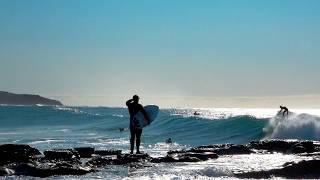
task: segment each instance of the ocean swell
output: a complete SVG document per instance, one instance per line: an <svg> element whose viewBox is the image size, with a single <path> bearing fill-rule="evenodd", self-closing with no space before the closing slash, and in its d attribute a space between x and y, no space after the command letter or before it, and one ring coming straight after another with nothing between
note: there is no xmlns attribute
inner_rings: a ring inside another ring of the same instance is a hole
<svg viewBox="0 0 320 180"><path fill-rule="evenodd" d="M193 115L194 109L161 109L157 119L149 126L143 129L142 142L146 148L149 146L154 147L156 144L165 142L166 138L171 138L175 143L185 146L194 146L225 143L245 144L253 140L268 139L272 138L285 139L316 140L320 139L320 117L313 115L304 113L300 114L295 113L291 113L286 117L282 117L282 114L275 115L276 111L271 112L265 116L260 116L257 110L250 112L242 109L196 109L201 115ZM114 139L129 139L130 134L128 129L129 123L129 117L128 110L124 108L94 107L75 107L15 106L0 106L0 135L1 133L0 143L14 143L17 139L23 142L28 142L39 141L39 137L43 137L44 140L58 139L67 140L63 145L68 145L69 142L86 145L87 142L94 143L101 143L98 139L103 139L107 141ZM50 145L56 145L60 146L62 142L50 142Z"/></svg>

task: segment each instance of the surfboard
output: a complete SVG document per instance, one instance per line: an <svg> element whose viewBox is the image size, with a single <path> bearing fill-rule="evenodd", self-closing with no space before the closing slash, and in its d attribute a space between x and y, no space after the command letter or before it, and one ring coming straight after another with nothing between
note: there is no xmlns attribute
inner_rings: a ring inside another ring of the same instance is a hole
<svg viewBox="0 0 320 180"><path fill-rule="evenodd" d="M150 124L151 124L153 120L154 121L157 116L159 111L159 107L155 105L148 105L144 106L144 108L150 120ZM141 128L142 128L148 125L148 123L144 116L142 112L141 111L137 113L134 117L138 122Z"/></svg>

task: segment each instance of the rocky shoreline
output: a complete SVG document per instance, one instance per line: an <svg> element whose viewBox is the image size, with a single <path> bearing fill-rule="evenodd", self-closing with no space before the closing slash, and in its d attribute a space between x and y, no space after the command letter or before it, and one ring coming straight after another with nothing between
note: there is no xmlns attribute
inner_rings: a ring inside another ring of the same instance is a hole
<svg viewBox="0 0 320 180"><path fill-rule="evenodd" d="M82 175L93 172L96 172L109 165L116 165L142 167L148 163L165 163L188 162L196 162L205 161L211 159L216 159L221 156L230 155L261 153L263 154L277 152L287 154L294 154L298 156L311 156L312 160L304 160L296 163L292 162L285 163L281 168L262 171L241 172L232 175L233 177L242 178L268 178L273 177L296 178L320 178L320 146L319 142L313 141L296 141L274 140L265 140L263 141L253 141L245 145L228 144L206 145L182 150L168 151L166 156L154 158L146 154L124 154L119 150L109 149L111 150L96 150L91 147L80 147L72 149L53 149L42 152L28 145L18 144L4 144L0 145L0 176L17 175L39 177L47 177L57 175Z"/></svg>

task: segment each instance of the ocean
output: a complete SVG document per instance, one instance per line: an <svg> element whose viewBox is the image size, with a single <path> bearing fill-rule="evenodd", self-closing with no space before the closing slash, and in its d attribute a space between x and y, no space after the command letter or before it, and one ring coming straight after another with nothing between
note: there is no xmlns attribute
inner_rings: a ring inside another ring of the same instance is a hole
<svg viewBox="0 0 320 180"><path fill-rule="evenodd" d="M287 139L320 140L320 109L302 109L292 110L288 117L283 118L281 114L277 114L278 109L252 109L230 108L174 108L166 109L162 108L156 120L149 126L143 129L141 150L153 157L165 156L167 151L188 148L201 145L229 143L244 144L254 140L271 139ZM107 107L27 106L0 106L0 144L10 143L27 144L42 151L57 148L92 147L96 149L120 149L125 153L129 152L129 114L126 108ZM277 167L288 161L297 161L307 157L297 157L293 155L271 154L259 155L248 155L226 156L216 159L198 163L159 164L137 169L123 166L109 166L98 172L88 174L80 177L74 176L51 177L57 179L76 179L80 178L87 179L189 179L232 178L232 173L242 171L265 169ZM172 144L164 143L167 138L174 140ZM201 115L192 115L196 110ZM119 130L124 127L124 131Z"/></svg>

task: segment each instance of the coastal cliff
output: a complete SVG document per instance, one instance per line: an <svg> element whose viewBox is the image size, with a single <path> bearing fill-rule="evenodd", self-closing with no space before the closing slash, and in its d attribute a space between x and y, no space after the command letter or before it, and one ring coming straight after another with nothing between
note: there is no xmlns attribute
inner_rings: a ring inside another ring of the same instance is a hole
<svg viewBox="0 0 320 180"><path fill-rule="evenodd" d="M0 104L13 105L35 105L39 104L46 105L63 105L62 103L56 100L45 98L38 95L24 94L17 94L1 91L0 92Z"/></svg>

